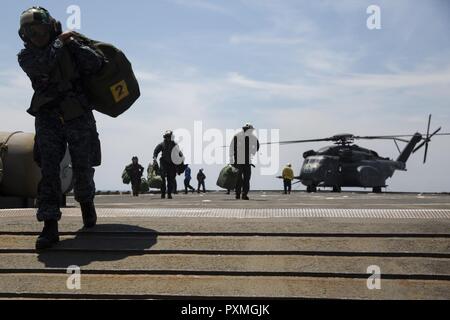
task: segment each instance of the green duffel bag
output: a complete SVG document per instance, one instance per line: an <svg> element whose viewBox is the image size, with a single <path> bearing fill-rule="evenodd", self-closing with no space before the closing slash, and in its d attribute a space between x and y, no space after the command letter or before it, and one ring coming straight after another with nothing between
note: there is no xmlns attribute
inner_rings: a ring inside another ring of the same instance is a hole
<svg viewBox="0 0 450 320"><path fill-rule="evenodd" d="M149 185L148 181L144 178L141 178L140 192L142 193L146 193L149 192Z"/></svg>
<svg viewBox="0 0 450 320"><path fill-rule="evenodd" d="M154 164L149 164L147 168L147 177L148 181L152 176L158 175L159 168L158 168L154 166L152 165Z"/></svg>
<svg viewBox="0 0 450 320"><path fill-rule="evenodd" d="M150 164L148 167L147 172L148 176L147 177L149 188L157 189L161 189L163 184L162 177L157 174L156 168L152 165Z"/></svg>
<svg viewBox="0 0 450 320"><path fill-rule="evenodd" d="M124 184L129 184L131 181L131 179L128 174L126 170L127 169L124 169L122 175L122 180Z"/></svg>
<svg viewBox="0 0 450 320"><path fill-rule="evenodd" d="M149 188L157 189L161 189L163 184L162 177L160 176L152 176L148 181Z"/></svg>
<svg viewBox="0 0 450 320"><path fill-rule="evenodd" d="M237 183L238 177L238 169L231 165L228 165L222 169L219 176L216 184L220 187L227 190L231 190L235 189Z"/></svg>
<svg viewBox="0 0 450 320"><path fill-rule="evenodd" d="M90 102L96 111L110 116L115 118L130 108L139 97L140 93L139 85L132 69L131 64L123 52L111 44L105 43L90 39L79 33L73 32L73 36L82 43L94 49L105 57L107 61L99 72L83 79L86 93Z"/></svg>

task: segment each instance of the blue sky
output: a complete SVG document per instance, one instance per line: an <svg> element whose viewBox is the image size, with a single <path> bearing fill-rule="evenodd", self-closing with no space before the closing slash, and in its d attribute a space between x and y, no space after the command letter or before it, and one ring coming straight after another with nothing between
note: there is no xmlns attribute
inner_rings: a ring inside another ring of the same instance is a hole
<svg viewBox="0 0 450 320"><path fill-rule="evenodd" d="M196 0L110 1L11 1L3 5L0 52L0 93L2 100L0 110L1 124L0 131L33 131L33 119L26 112L32 92L29 82L17 65L16 55L22 45L17 35L19 14L30 5L43 5L65 25L68 5L78 5L81 9L81 32L93 38L113 43L123 50L132 62L141 86L142 96L133 108L116 120L97 114L97 125L102 138L104 162L97 170L96 181L98 189L125 189L120 180L120 172L136 153L146 165L151 159L151 154L164 130L182 128L193 130L194 121L202 120L204 128L232 129L251 121L257 128L280 129L281 139L320 138L343 132L349 132L360 135L385 134L412 134L417 131L424 132L428 113L434 114L434 126L442 126L445 132L450 132L450 2L445 0L416 1L410 0L383 1L373 0L322 1L280 0L232 0L226 1ZM450 191L450 151L448 138L435 138L431 147L429 161L426 165L421 165L422 155L414 155L408 164L409 172L396 174L389 182L391 190L420 191ZM321 148L323 143L280 147L280 166L292 161L296 172L300 169L301 155L305 150ZM373 3L381 8L381 30L368 30L366 8ZM364 146L374 148L383 156L397 158L398 152L392 142L360 142ZM254 172L253 183L255 188L277 189L280 181ZM207 186L214 186L220 166L197 165L193 171L204 166L208 177Z"/></svg>

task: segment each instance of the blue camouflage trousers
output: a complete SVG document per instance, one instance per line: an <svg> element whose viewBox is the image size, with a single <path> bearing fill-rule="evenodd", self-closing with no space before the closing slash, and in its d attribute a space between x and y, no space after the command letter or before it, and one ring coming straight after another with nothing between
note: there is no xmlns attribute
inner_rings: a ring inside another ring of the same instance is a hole
<svg viewBox="0 0 450 320"><path fill-rule="evenodd" d="M61 219L60 202L62 195L60 173L60 164L65 154L68 145L72 163L75 200L81 203L93 201L95 196L94 167L101 164L101 152L95 118L90 110L74 120L64 121L57 112L50 110L42 110L36 115L35 124L36 135L35 137L34 158L41 169L42 177L38 187L38 195L37 202L38 206L37 215L38 221L57 220Z"/></svg>

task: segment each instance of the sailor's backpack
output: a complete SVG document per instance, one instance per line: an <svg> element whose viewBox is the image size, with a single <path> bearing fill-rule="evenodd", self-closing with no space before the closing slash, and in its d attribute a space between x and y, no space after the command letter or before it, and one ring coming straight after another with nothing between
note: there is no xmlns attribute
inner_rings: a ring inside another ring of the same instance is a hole
<svg viewBox="0 0 450 320"><path fill-rule="evenodd" d="M133 72L131 64L123 52L111 44L105 43L90 39L79 33L73 32L74 38L86 45L92 48L105 57L106 61L101 70L97 73L83 79L85 91L90 102L96 111L114 117L118 116L130 108L140 95L139 85Z"/></svg>

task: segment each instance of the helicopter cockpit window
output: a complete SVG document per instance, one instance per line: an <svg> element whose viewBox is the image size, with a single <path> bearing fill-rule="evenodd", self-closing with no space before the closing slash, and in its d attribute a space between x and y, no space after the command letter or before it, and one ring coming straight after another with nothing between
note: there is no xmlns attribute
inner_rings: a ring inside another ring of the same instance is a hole
<svg viewBox="0 0 450 320"><path fill-rule="evenodd" d="M323 162L323 159L319 159L313 158L315 159L307 159L306 163L309 164L319 164Z"/></svg>

